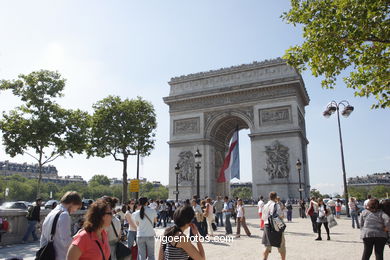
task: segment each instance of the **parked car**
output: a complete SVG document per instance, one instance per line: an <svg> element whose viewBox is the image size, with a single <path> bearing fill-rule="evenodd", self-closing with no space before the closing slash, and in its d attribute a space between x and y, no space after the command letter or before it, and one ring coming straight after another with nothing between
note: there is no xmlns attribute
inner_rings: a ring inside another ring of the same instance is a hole
<svg viewBox="0 0 390 260"><path fill-rule="evenodd" d="M44 204L44 208L47 209L51 209L55 208L55 206L59 204L59 201L55 200L50 200L48 201Z"/></svg>
<svg viewBox="0 0 390 260"><path fill-rule="evenodd" d="M27 210L29 205L29 203L25 201L18 201L14 202L7 202L3 203L0 207L0 209L20 209Z"/></svg>

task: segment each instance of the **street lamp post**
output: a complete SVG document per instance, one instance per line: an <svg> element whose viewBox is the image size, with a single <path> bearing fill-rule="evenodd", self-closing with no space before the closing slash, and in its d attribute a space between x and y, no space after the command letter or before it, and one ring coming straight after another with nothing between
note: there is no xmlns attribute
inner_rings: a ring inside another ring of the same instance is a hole
<svg viewBox="0 0 390 260"><path fill-rule="evenodd" d="M201 158L202 156L198 148L194 156L195 158L195 162L196 166L195 167L197 171L197 199L201 198L200 197L200 180Z"/></svg>
<svg viewBox="0 0 390 260"><path fill-rule="evenodd" d="M300 204L298 205L301 205L302 201L302 196L301 179L300 172L302 164L301 163L299 159L298 159L296 163L296 167L298 171L299 183L299 188L300 200ZM302 207L299 208L300 216L303 217L304 217L304 213L302 209Z"/></svg>
<svg viewBox="0 0 390 260"><path fill-rule="evenodd" d="M177 163L175 168L176 178L176 202L178 202L178 197L179 193L178 186L178 178L180 171L180 167L178 163Z"/></svg>
<svg viewBox="0 0 390 260"><path fill-rule="evenodd" d="M347 186L346 175L344 157L343 146L341 130L340 121L339 110L341 105L343 106L343 110L341 113L344 117L348 117L353 111L354 107L350 105L348 101L344 100L338 103L335 101L330 102L327 107L325 111L323 113L324 117L329 118L333 113L337 111L338 126L339 134L339 138L341 153L342 166L343 174L344 192L346 207L346 212L348 217L350 217L349 209L348 204L348 191Z"/></svg>
<svg viewBox="0 0 390 260"><path fill-rule="evenodd" d="M298 159L296 163L296 167L298 171L299 181L299 187L300 201L302 201L302 194L301 179L301 174L300 176L301 168L302 164L299 159Z"/></svg>

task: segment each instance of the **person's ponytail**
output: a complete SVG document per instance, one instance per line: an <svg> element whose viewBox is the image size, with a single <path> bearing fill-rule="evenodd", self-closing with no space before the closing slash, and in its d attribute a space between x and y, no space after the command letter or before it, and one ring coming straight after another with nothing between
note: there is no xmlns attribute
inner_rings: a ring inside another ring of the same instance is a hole
<svg viewBox="0 0 390 260"><path fill-rule="evenodd" d="M144 208L146 205L148 201L148 199L144 197L143 197L139 199L139 202L141 206L140 213L140 218L143 219L145 215L145 208Z"/></svg>

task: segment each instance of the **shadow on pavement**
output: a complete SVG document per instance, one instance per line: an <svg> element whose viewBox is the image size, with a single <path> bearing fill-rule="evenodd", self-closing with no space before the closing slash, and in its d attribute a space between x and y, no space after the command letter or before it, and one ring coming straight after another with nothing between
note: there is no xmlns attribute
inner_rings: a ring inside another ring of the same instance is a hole
<svg viewBox="0 0 390 260"><path fill-rule="evenodd" d="M0 247L0 255L1 255L0 259L5 259L15 257L22 258L24 259L29 257L30 258L34 256L35 256L35 254L39 249L39 242L33 242L35 243L19 244L9 245Z"/></svg>

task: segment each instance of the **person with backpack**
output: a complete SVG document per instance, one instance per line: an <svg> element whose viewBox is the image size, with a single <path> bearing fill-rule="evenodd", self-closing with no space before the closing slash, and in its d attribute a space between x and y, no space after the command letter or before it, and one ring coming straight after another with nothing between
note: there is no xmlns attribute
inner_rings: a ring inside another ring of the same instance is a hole
<svg viewBox="0 0 390 260"><path fill-rule="evenodd" d="M282 260L286 260L286 251L285 240L283 231L277 231L272 228L273 223L269 223L269 217L280 217L284 215L280 206L277 202L277 192L269 192L269 201L264 205L262 215L265 225L264 231L262 239L262 244L266 245L263 254L263 259L266 260L271 252L273 246L278 248Z"/></svg>
<svg viewBox="0 0 390 260"><path fill-rule="evenodd" d="M53 237L53 243L56 257L55 260L65 260L68 249L72 241L71 226L72 221L70 215L75 212L80 208L82 204L82 200L80 196L77 192L73 191L68 191L62 197L59 204L47 215L42 225L42 229L40 241L40 246L41 248L48 244L51 239L51 232L54 221L57 214L59 215L56 225L56 231Z"/></svg>
<svg viewBox="0 0 390 260"><path fill-rule="evenodd" d="M40 221L40 209L42 201L42 199L41 198L37 198L34 205L28 209L27 219L28 225L27 223L27 228L22 240L22 243L26 243L30 235L31 233L34 241L38 241L38 237L36 234L36 226Z"/></svg>

